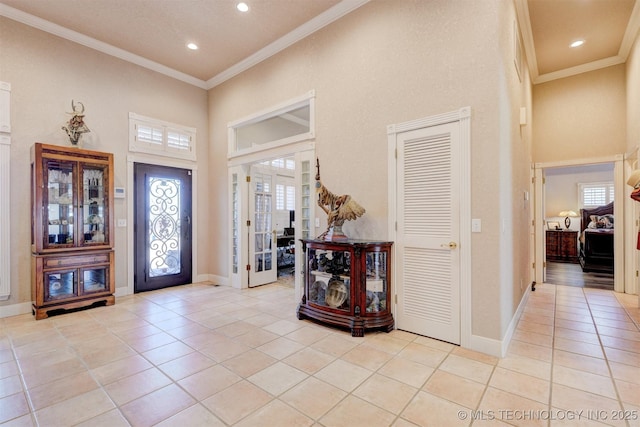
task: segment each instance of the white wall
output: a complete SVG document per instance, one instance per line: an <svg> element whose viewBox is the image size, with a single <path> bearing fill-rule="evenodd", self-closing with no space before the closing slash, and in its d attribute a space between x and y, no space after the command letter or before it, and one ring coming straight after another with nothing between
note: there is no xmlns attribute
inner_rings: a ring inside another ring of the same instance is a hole
<svg viewBox="0 0 640 427"><path fill-rule="evenodd" d="M626 64L626 118L627 130L626 134L627 138L626 143L627 152L630 152L640 146L640 53L640 33L638 33L630 54Z"/></svg>
<svg viewBox="0 0 640 427"><path fill-rule="evenodd" d="M530 94L526 69L520 84L513 65L513 24L516 15L510 2L472 2L460 0L416 1L373 1L272 58L211 90L209 94L209 114L212 145L210 155L213 191L222 194L227 192L227 123L314 90L316 94L316 148L322 167L323 183L334 192L349 194L368 211L362 218L345 224L345 233L354 238L387 239L387 125L451 111L467 106L472 108L472 216L483 220L483 233L472 235L472 313L474 334L494 339L501 339L523 293L521 278L526 284L529 273L528 239L514 239L514 230L528 230L529 206L523 203L523 193L529 189L530 151L530 129L518 125L520 106L530 107ZM217 255L226 248L228 208L211 203L212 226L220 232L211 250ZM210 261L215 274L228 275L226 259L213 257ZM500 311L487 308L501 306Z"/></svg>
<svg viewBox="0 0 640 427"><path fill-rule="evenodd" d="M82 143L85 148L114 153L115 186L127 187L128 123L129 112L197 128L197 164L203 181L198 195L201 222L197 226L202 235L209 236L209 224L206 220L209 195L207 187L208 166L207 92L203 90L5 18L0 16L0 80L12 84L11 205L11 298L2 305L31 302L30 239L30 149L35 141L61 145L69 145L67 136L61 128L69 118L72 99L86 105L85 121L92 132L83 135ZM127 260L133 255L127 253L127 228L115 228L116 288L127 287ZM206 271L209 252L209 238L198 239L199 265ZM127 218L128 207L125 199L115 199L115 218Z"/></svg>
<svg viewBox="0 0 640 427"><path fill-rule="evenodd" d="M545 163L550 162L603 157L626 153L626 120L627 101L625 85L625 64L610 67L536 85L533 90L534 125L533 129L534 145L533 155L535 163Z"/></svg>

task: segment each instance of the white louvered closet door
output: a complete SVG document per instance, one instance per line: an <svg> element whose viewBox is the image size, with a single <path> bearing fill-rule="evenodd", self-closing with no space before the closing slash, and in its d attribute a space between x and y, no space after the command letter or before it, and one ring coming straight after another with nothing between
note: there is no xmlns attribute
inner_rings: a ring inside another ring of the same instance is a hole
<svg viewBox="0 0 640 427"><path fill-rule="evenodd" d="M397 213L398 225L396 246L397 264L397 302L396 319L398 328L456 344L460 344L460 311L459 200L459 128L457 122L404 132L397 135L398 200Z"/></svg>

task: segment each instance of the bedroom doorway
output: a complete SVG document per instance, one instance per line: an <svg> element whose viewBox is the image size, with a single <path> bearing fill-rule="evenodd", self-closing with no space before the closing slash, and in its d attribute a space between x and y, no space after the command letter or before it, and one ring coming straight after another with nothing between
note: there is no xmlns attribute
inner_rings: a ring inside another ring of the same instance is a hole
<svg viewBox="0 0 640 427"><path fill-rule="evenodd" d="M535 273L536 281L571 286L600 288L622 292L624 288L624 217L622 157L583 161L535 164L535 189L536 199L535 218L536 230ZM605 225L604 220L611 222Z"/></svg>

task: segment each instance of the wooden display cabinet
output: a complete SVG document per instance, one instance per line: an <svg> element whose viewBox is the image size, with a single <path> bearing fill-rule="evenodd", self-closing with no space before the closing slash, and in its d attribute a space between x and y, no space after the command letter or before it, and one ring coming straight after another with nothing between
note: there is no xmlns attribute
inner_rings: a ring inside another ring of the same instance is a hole
<svg viewBox="0 0 640 427"><path fill-rule="evenodd" d="M113 154L75 148L35 143L31 151L32 193L32 231L31 235L32 261L32 286L33 312L37 319L48 317L49 313L84 307L96 304L113 304L115 288L113 242Z"/></svg>
<svg viewBox="0 0 640 427"><path fill-rule="evenodd" d="M388 332L394 329L394 320L390 311L391 299L391 252L392 242L350 240L342 242L330 242L322 240L303 239L302 244L305 256L304 293L297 311L298 320L307 318L332 325L350 329L353 337L363 337L366 329L381 329Z"/></svg>

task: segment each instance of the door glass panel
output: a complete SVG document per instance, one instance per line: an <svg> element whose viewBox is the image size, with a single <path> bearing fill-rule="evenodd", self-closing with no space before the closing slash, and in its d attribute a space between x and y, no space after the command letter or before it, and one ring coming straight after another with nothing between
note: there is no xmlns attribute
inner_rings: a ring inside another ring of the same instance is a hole
<svg viewBox="0 0 640 427"><path fill-rule="evenodd" d="M83 239L85 243L103 243L105 239L105 191L104 187L105 183L105 170L102 168L85 168L82 170L83 178L83 190L82 195L84 200L82 204L83 226Z"/></svg>
<svg viewBox="0 0 640 427"><path fill-rule="evenodd" d="M47 213L48 234L45 246L50 247L54 245L72 245L74 242L74 220L73 213L74 194L73 183L73 164L54 161L46 161L47 173Z"/></svg>
<svg viewBox="0 0 640 427"><path fill-rule="evenodd" d="M302 231L302 238L310 238L311 234L310 227L310 215L311 185L311 170L310 161L302 161L301 164L302 192L301 201L302 209L300 222Z"/></svg>
<svg viewBox="0 0 640 427"><path fill-rule="evenodd" d="M255 256L254 271L256 272L272 270L272 247L273 243L272 208L272 179L271 175L257 173L251 178L254 185L254 192L255 196L254 200L255 206L254 223L255 245Z"/></svg>
<svg viewBox="0 0 640 427"><path fill-rule="evenodd" d="M239 214L238 191L238 175L233 173L232 180L232 253L232 269L234 274L238 274L239 254L239 220L240 212Z"/></svg>
<svg viewBox="0 0 640 427"><path fill-rule="evenodd" d="M70 271L68 272L62 272L45 274L45 300L49 301L58 299L62 299L72 297L76 294L75 285L75 271Z"/></svg>
<svg viewBox="0 0 640 427"><path fill-rule="evenodd" d="M179 274L181 270L180 250L181 246L180 214L181 210L180 202L181 180L149 176L147 185L148 191L147 195L149 218L148 230L149 254L149 276L154 277Z"/></svg>
<svg viewBox="0 0 640 427"><path fill-rule="evenodd" d="M83 271L83 281L82 288L84 293L103 291L107 289L107 267L102 268L88 269Z"/></svg>

